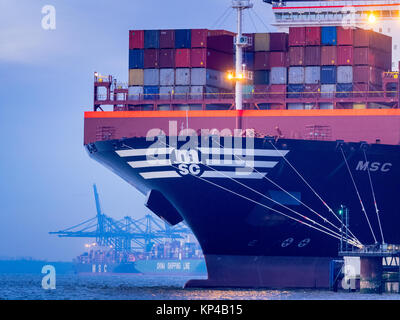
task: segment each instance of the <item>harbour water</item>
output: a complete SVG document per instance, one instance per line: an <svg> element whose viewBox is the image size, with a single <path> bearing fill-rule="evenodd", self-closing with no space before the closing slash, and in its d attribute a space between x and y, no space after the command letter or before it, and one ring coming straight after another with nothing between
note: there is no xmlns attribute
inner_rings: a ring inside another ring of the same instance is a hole
<svg viewBox="0 0 400 320"><path fill-rule="evenodd" d="M117 275L56 275L56 289L42 289L42 274L0 274L0 300L229 300L233 299L238 300L400 300L400 294L361 294L357 292L333 292L325 290L272 290L260 289L256 290L242 289L184 289L183 285L189 279L194 277L171 276Z"/></svg>

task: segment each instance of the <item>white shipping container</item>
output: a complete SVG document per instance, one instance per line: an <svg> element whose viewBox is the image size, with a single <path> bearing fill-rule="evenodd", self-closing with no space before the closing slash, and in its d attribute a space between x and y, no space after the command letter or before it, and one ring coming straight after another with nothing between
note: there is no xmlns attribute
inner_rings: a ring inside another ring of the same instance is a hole
<svg viewBox="0 0 400 320"><path fill-rule="evenodd" d="M321 85L321 97L324 98L332 98L334 97L334 93L336 90L336 85L334 84L325 84Z"/></svg>
<svg viewBox="0 0 400 320"><path fill-rule="evenodd" d="M290 67L289 70L289 84L300 84L304 83L305 77L304 71L304 67Z"/></svg>
<svg viewBox="0 0 400 320"><path fill-rule="evenodd" d="M176 69L175 70L175 84L178 85L183 85L185 86L190 85L190 69L188 68L178 68Z"/></svg>
<svg viewBox="0 0 400 320"><path fill-rule="evenodd" d="M302 103L288 103L287 105L287 109L290 110L299 110L304 109L304 104Z"/></svg>
<svg viewBox="0 0 400 320"><path fill-rule="evenodd" d="M353 81L353 67L351 66L338 66L337 69L337 82L340 83L352 83Z"/></svg>
<svg viewBox="0 0 400 320"><path fill-rule="evenodd" d="M131 86L129 87L128 88L128 100L139 100L141 94L142 95L143 93L143 87L141 86Z"/></svg>
<svg viewBox="0 0 400 320"><path fill-rule="evenodd" d="M175 73L174 69L170 68L166 68L168 69L160 69L160 85L163 86L173 86L175 81Z"/></svg>
<svg viewBox="0 0 400 320"><path fill-rule="evenodd" d="M162 86L159 88L160 98L162 100L171 99L172 95L174 91L174 87L172 86Z"/></svg>
<svg viewBox="0 0 400 320"><path fill-rule="evenodd" d="M287 68L285 67L272 67L270 73L270 84L287 84Z"/></svg>
<svg viewBox="0 0 400 320"><path fill-rule="evenodd" d="M316 66L310 66L305 68L305 83L308 84L319 84L320 82L320 74L321 72L320 67Z"/></svg>
<svg viewBox="0 0 400 320"><path fill-rule="evenodd" d="M175 86L174 91L174 98L177 99L187 99L185 98L189 97L190 91L190 86Z"/></svg>

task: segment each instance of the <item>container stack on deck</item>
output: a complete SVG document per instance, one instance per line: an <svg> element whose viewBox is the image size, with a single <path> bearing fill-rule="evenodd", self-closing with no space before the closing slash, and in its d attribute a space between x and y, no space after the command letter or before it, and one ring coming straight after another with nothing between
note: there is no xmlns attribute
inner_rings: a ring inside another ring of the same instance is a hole
<svg viewBox="0 0 400 320"><path fill-rule="evenodd" d="M145 100L164 99L185 99L188 95L192 99L202 99L204 92L211 97L215 93L232 92L233 83L228 81L226 72L233 69L233 33L222 30L192 29L181 29L179 30L132 30L129 34L129 100L137 100L141 98Z"/></svg>
<svg viewBox="0 0 400 320"><path fill-rule="evenodd" d="M363 100L367 91L382 91L382 72L391 70L391 59L392 41L390 37L369 30L328 26L326 27L291 27L288 33L262 33L244 34L250 38L251 45L244 48L243 59L246 69L253 72L253 79L245 81L243 86L244 98L286 98L303 99L295 103L282 104L270 103L260 104L259 108L280 109L308 109L313 108L330 109L334 107L334 102L325 102L318 105L313 100L319 97L326 98L335 98L360 97L360 103L338 102L335 108L364 108L368 107ZM200 29L183 29L179 30L139 30L129 31L129 100L182 99L198 99L215 97L217 94L233 92L233 83L227 79L227 71L235 69L235 59L233 41L234 34L228 31ZM192 110L200 106L191 105Z"/></svg>

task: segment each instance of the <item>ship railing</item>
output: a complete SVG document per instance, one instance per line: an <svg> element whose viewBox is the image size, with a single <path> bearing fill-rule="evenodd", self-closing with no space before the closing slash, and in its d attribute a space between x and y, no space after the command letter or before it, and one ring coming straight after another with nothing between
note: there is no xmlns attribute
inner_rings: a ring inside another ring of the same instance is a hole
<svg viewBox="0 0 400 320"><path fill-rule="evenodd" d="M383 74L383 78L388 79L398 79L399 77L399 72L384 72Z"/></svg>
<svg viewBox="0 0 400 320"><path fill-rule="evenodd" d="M285 91L273 92L268 91L262 92L255 92L243 93L243 97L245 100L256 99L254 100L283 99L283 100L290 99L321 100L340 98L372 98L395 97L397 96L398 92L394 90L387 91L379 90L374 91L332 91L289 92ZM150 104L153 100L174 101L174 103L179 103L179 100L185 101L192 100L234 100L234 92L216 93L151 93L129 94L121 88L121 92L115 92L111 95L111 99L117 103L122 104L127 101L131 102L138 101L144 101L148 100ZM103 101L107 100L107 94L97 94L97 101ZM360 103L364 102L361 99Z"/></svg>

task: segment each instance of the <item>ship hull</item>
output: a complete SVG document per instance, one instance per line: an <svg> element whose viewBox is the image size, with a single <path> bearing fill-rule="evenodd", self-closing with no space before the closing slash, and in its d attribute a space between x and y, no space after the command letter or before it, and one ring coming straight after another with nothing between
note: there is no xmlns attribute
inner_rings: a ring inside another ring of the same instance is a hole
<svg viewBox="0 0 400 320"><path fill-rule="evenodd" d="M397 231L400 219L396 196L400 188L400 146L374 144L366 146L362 143L345 143L330 141L315 141L295 139L281 139L275 142L265 138L254 138L254 150L264 150L260 153L268 156L255 157L256 163L275 163L267 168L255 169L249 178L232 173L232 166L215 168L200 164L201 169L193 174L182 175L177 165L138 167L132 163L145 161L146 156L135 156L133 150L144 150L152 145L144 138L129 138L117 140L101 141L87 145L91 157L108 167L148 197L154 191L159 192L187 223L195 234L203 250L207 264L208 278L203 286L254 286L281 287L326 287L328 283L329 261L338 254L340 239L323 231L334 231L338 234L341 223L337 212L342 204L349 208L349 230L362 244L372 244L384 235L386 243L400 243L400 235ZM374 204L373 195L380 210L381 234ZM360 198L364 206L368 219L361 209ZM278 274L284 277L285 281L276 281ZM196 282L189 282L188 286L201 285ZM368 170L371 176L373 194L368 175Z"/></svg>

